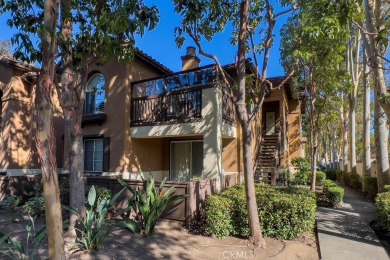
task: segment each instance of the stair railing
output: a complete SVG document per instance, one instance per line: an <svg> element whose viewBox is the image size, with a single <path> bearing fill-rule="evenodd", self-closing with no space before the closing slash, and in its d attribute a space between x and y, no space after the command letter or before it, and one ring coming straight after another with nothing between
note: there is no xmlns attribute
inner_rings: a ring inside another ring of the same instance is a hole
<svg viewBox="0 0 390 260"><path fill-rule="evenodd" d="M278 134L278 139L274 155L275 158L274 165L271 171L271 185L275 185L277 184L278 172L280 164L281 152L281 132L283 131L279 131Z"/></svg>

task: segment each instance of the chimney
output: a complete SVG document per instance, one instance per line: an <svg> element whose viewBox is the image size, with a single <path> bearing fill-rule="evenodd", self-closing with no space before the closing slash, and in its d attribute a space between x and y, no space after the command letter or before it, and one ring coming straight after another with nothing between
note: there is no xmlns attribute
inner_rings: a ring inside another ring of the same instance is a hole
<svg viewBox="0 0 390 260"><path fill-rule="evenodd" d="M200 60L196 55L196 48L191 46L190 45L187 49L186 55L182 56L181 55L182 63L182 71L192 69L199 67L200 61Z"/></svg>

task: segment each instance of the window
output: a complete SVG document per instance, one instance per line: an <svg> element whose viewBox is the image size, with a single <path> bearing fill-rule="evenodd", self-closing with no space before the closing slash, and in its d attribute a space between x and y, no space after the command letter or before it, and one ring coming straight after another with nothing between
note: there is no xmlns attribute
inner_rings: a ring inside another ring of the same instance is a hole
<svg viewBox="0 0 390 260"><path fill-rule="evenodd" d="M104 76L100 73L96 73L92 75L88 81L87 85L86 94L86 100L85 107L84 111L85 115L89 115L93 114L104 113L105 99L106 96L105 93L106 84Z"/></svg>
<svg viewBox="0 0 390 260"><path fill-rule="evenodd" d="M103 139L99 139L85 139L84 142L84 170L90 172L103 172L103 150L104 146L103 143Z"/></svg>

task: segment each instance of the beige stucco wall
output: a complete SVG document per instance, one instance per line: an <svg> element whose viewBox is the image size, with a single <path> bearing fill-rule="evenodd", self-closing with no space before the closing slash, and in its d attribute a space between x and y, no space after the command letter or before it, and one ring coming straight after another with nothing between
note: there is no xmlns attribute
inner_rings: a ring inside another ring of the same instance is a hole
<svg viewBox="0 0 390 260"><path fill-rule="evenodd" d="M35 95L35 86L22 80L19 76L23 76L24 72L13 67L0 64L0 82L3 82L1 89L3 93L2 101L3 105L2 110L2 119L0 127L0 171L4 171L11 175L18 175L40 173L40 167L33 137L34 132L33 125L33 107ZM61 110L55 90L52 95L54 107L54 120L53 125L55 130L57 167L62 169L62 160L63 148L62 144L63 126Z"/></svg>
<svg viewBox="0 0 390 260"><path fill-rule="evenodd" d="M300 101L298 100L289 100L288 104L289 106L288 123L289 127L288 131L289 141L289 146L290 160L297 157L301 157L302 150L301 131L301 110Z"/></svg>
<svg viewBox="0 0 390 260"><path fill-rule="evenodd" d="M133 142L129 136L130 122L130 112L131 82L158 76L162 74L143 61L136 59L130 63L120 63L113 59L103 66L94 66L91 70L92 72L99 72L103 74L106 80L106 94L105 111L107 118L101 125L95 124L85 124L83 128L83 133L84 137L110 137L110 164L109 171L103 174L113 174L126 172L149 171L161 171L161 155L162 145L161 141L153 140L143 143L135 141ZM147 165L144 169L140 165Z"/></svg>

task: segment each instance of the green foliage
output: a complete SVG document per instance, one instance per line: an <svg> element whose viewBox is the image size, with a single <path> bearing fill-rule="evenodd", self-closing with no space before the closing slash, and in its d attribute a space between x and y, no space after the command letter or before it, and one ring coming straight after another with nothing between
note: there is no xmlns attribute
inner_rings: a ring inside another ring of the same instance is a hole
<svg viewBox="0 0 390 260"><path fill-rule="evenodd" d="M318 186L322 186L323 180L327 179L326 178L326 173L321 171L316 171L316 185ZM311 184L312 178L312 173L310 172L308 172L308 184Z"/></svg>
<svg viewBox="0 0 390 260"><path fill-rule="evenodd" d="M159 187L156 188L153 176L148 179L143 181L143 189L140 191L135 189L122 180L118 180L121 185L131 192L133 196L129 198L129 208L124 210L129 212L134 211L137 215L136 219L118 223L121 226L133 232L141 231L145 235L152 235L159 218L169 204L172 202L188 197L188 195L174 195L174 185L164 191L164 186L166 182L166 178L160 183Z"/></svg>
<svg viewBox="0 0 390 260"><path fill-rule="evenodd" d="M352 172L350 173L349 174L349 182L351 187L357 189L361 190L362 188L362 179L356 172Z"/></svg>
<svg viewBox="0 0 390 260"><path fill-rule="evenodd" d="M99 54L100 62L105 62L113 56L121 60L128 60L132 58L134 53L135 35L142 35L146 29L154 29L159 20L158 11L155 6L150 7L146 6L143 1L134 0L126 1L122 0L118 1L114 0L105 1L104 4L94 1L77 0L71 2L71 17L66 13L61 13L62 16L72 20L74 28L80 28L74 34L70 41L64 41L61 35L61 26L56 26L59 30L50 34L58 33L58 43L62 53L62 57L70 54L67 51L69 46L72 46L74 56L78 61L82 61L86 58L95 57ZM0 13L10 13L10 17L6 22L11 28L15 28L18 32L11 39L12 44L16 45L15 58L30 62L41 61L41 38L43 30L43 2L37 0L18 2L11 0L0 1ZM34 44L38 40L38 44Z"/></svg>
<svg viewBox="0 0 390 260"><path fill-rule="evenodd" d="M86 205L86 216L82 220L82 228L80 231L82 236L76 240L78 241L73 245L71 249L76 249L90 251L100 250L103 246L103 239L107 236L114 231L115 225L109 222L106 218L108 210L114 205L119 196L123 193L124 189L118 193L113 196L110 200L105 198L101 200L97 200L97 194L96 190L94 186L92 186L89 191L87 198ZM63 209L64 208L80 218L80 216L76 209L63 205Z"/></svg>
<svg viewBox="0 0 390 260"><path fill-rule="evenodd" d="M9 196L0 201L0 210L3 210L8 211L12 210L19 205L20 201L20 198L18 197L13 196Z"/></svg>
<svg viewBox="0 0 390 260"><path fill-rule="evenodd" d="M63 176L59 178L59 183L60 193L61 203L66 205L70 204L70 190L69 181L69 177L65 177Z"/></svg>
<svg viewBox="0 0 390 260"><path fill-rule="evenodd" d="M377 195L378 191L377 179L378 178L374 177L365 176L363 179L363 192L367 193L370 197L374 198Z"/></svg>
<svg viewBox="0 0 390 260"><path fill-rule="evenodd" d="M26 229L27 232L26 243L22 243L15 239L12 239L10 235L7 235L0 232L0 255L6 256L10 259L21 260L33 260L37 253L38 247L42 240L46 237L47 233L46 230L46 226L37 232L35 232L35 225L34 227L35 218L31 218L30 222L27 224ZM31 249L29 246L31 241L34 245ZM31 240L31 239L32 237L35 237Z"/></svg>
<svg viewBox="0 0 390 260"><path fill-rule="evenodd" d="M37 196L29 199L23 206L23 214L25 214L33 217L36 216L41 216L45 214L45 207L44 198L41 196Z"/></svg>
<svg viewBox="0 0 390 260"><path fill-rule="evenodd" d="M336 172L336 177L337 181L342 181L343 171L339 171L341 170L337 171Z"/></svg>
<svg viewBox="0 0 390 260"><path fill-rule="evenodd" d="M233 205L234 205L233 201L229 198L224 197L216 195L212 195L207 197L205 204L206 220L207 225L205 230L208 234L212 234L218 237L218 238L222 238L230 235L236 233L233 225L233 214L231 214ZM247 221L244 222L247 223Z"/></svg>
<svg viewBox="0 0 390 260"><path fill-rule="evenodd" d="M348 172L343 172L342 175L342 179L343 183L349 186L350 184L350 173Z"/></svg>
<svg viewBox="0 0 390 260"><path fill-rule="evenodd" d="M259 217L263 234L269 237L275 237L279 239L294 239L306 232L311 231L314 226L315 219L316 203L315 194L307 189L264 185L256 185L256 197L259 210ZM220 238L230 235L243 235L247 236L249 232L245 199L245 189L243 185L237 185L222 191L219 195L210 196L206 201L206 217L207 233L215 235Z"/></svg>
<svg viewBox="0 0 390 260"><path fill-rule="evenodd" d="M326 179L332 180L336 181L334 180L338 180L337 177L339 174L341 177L342 172L338 170L327 170L329 171L325 171L326 177Z"/></svg>
<svg viewBox="0 0 390 260"><path fill-rule="evenodd" d="M328 206L333 207L337 207L341 206L343 200L344 194L344 189L335 184L333 181L329 180L324 180L323 183L323 191L327 199Z"/></svg>
<svg viewBox="0 0 390 260"><path fill-rule="evenodd" d="M294 158L292 161L293 166L297 169L297 171L294 175L293 183L300 185L305 185L309 182L310 166L310 159L297 157L298 158Z"/></svg>
<svg viewBox="0 0 390 260"><path fill-rule="evenodd" d="M384 193L379 193L376 198L376 205L378 216L378 221L379 225L389 232L390 232L390 192L382 192Z"/></svg>
<svg viewBox="0 0 390 260"><path fill-rule="evenodd" d="M390 185L384 185L384 192L390 192Z"/></svg>

